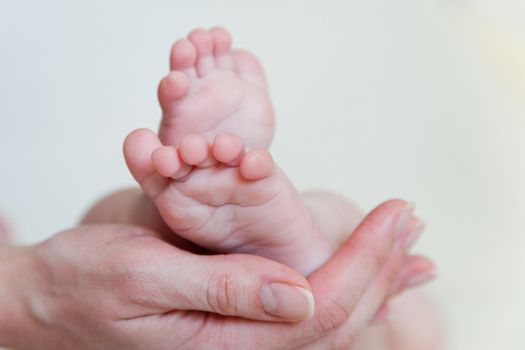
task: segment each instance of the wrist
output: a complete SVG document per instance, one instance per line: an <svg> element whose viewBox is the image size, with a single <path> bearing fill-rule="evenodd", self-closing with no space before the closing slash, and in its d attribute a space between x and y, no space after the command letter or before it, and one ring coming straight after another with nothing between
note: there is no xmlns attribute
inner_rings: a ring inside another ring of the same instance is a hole
<svg viewBox="0 0 525 350"><path fill-rule="evenodd" d="M9 347L24 348L29 341L30 335L34 334L35 321L31 314L30 299L28 295L34 292L36 273L34 269L33 247L28 246L24 247L2 244L0 247L0 346Z"/></svg>

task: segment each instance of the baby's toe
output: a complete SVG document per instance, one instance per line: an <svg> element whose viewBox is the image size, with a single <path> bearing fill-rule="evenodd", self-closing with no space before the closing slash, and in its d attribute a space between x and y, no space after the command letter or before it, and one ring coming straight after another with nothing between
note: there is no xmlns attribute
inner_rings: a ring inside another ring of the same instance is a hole
<svg viewBox="0 0 525 350"><path fill-rule="evenodd" d="M183 177L187 175L191 170L191 166L182 162L178 151L176 147L172 146L162 146L154 151L152 155L152 160L155 167L158 173L164 177L169 177L174 179L178 179Z"/></svg>
<svg viewBox="0 0 525 350"><path fill-rule="evenodd" d="M232 40L230 35L224 28L216 27L209 30L213 38L214 48L213 50L217 67L233 71L235 67L234 59L231 50L231 46Z"/></svg>
<svg viewBox="0 0 525 350"><path fill-rule="evenodd" d="M131 173L147 194L152 198L165 187L166 183L165 179L158 174L152 160L152 155L155 150L161 146L160 141L155 133L148 129L137 129L128 135L124 142L124 154L127 165Z"/></svg>
<svg viewBox="0 0 525 350"><path fill-rule="evenodd" d="M216 164L216 162L211 155L210 148L209 144L201 136L194 134L189 134L182 138L179 148L179 152L180 156L184 163L201 167L208 167Z"/></svg>
<svg viewBox="0 0 525 350"><path fill-rule="evenodd" d="M188 92L190 83L187 75L179 71L171 71L167 76L163 78L159 84L158 91L158 95L159 101L164 112L172 108L174 102L184 97Z"/></svg>
<svg viewBox="0 0 525 350"><path fill-rule="evenodd" d="M188 39L195 47L197 51L197 59L196 66L198 75L202 77L203 76L210 71L215 67L215 63L213 55L213 38L210 32L206 30L200 28L196 29L189 34Z"/></svg>
<svg viewBox="0 0 525 350"><path fill-rule="evenodd" d="M212 153L215 159L222 163L226 164L230 166L238 166L244 154L245 149L242 140L238 137L234 135L228 134L219 134L215 139L213 144Z"/></svg>
<svg viewBox="0 0 525 350"><path fill-rule="evenodd" d="M140 182L145 178L153 174L155 170L151 159L151 155L154 150L161 146L161 144L158 138L154 132L148 129L137 129L129 134L124 141L124 154L126 162L132 174L136 180Z"/></svg>
<svg viewBox="0 0 525 350"><path fill-rule="evenodd" d="M242 176L246 179L251 180L258 180L269 177L273 174L275 168L272 156L270 154L267 150L249 150L246 154L241 161L240 166L240 172Z"/></svg>
<svg viewBox="0 0 525 350"><path fill-rule="evenodd" d="M176 70L183 71L191 77L196 77L197 73L196 74L195 66L197 59L197 50L192 42L186 39L179 39L172 47L170 58L170 68L172 71Z"/></svg>

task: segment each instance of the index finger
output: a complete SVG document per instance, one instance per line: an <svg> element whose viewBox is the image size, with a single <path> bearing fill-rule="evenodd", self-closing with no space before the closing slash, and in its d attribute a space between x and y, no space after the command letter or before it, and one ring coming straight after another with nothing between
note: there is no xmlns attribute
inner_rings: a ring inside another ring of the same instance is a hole
<svg viewBox="0 0 525 350"><path fill-rule="evenodd" d="M304 332L314 338L322 335L346 322L356 306L383 269L393 252L395 243L412 214L413 205L401 200L390 200L377 207L368 215L356 229L350 238L331 259L317 271L311 275L309 279L318 307L312 320L304 324Z"/></svg>

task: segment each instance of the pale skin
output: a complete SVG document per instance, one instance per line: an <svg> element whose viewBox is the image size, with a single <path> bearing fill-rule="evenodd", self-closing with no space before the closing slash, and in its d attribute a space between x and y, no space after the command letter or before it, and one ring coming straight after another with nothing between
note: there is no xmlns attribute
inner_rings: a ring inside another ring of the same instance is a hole
<svg viewBox="0 0 525 350"><path fill-rule="evenodd" d="M274 117L263 70L256 58L248 52L231 51L231 38L225 30L216 28L209 31L200 29L193 31L187 38L175 42L171 53L170 72L159 84L159 99L163 112L159 136L146 129L139 129L129 134L124 143L124 153L129 169L148 197L152 199L166 225L178 235L200 246L214 251L256 254L281 262L307 275L323 264L337 248L329 238L334 232L318 225L329 221L324 216L335 213L336 226L344 225L339 231L351 232L357 222L348 221L348 203L342 199L331 201L305 201L273 160L267 149L273 136ZM424 227L416 218L413 235L417 236Z"/></svg>
<svg viewBox="0 0 525 350"><path fill-rule="evenodd" d="M284 265L254 255L195 255L177 248L165 241L161 235L143 228L123 225L95 225L81 227L55 235L45 242L34 246L20 247L4 244L0 245L0 345L20 349L95 348L152 349L238 348L243 347L262 349L344 349L352 344L377 313L383 303L395 292L394 288L411 258L406 256L407 236L413 217L412 209L403 201L395 200L384 203L369 214L333 257L307 279ZM265 311L262 290L269 283L280 283L312 292L315 297L315 309L312 315L308 301L301 319L310 318L300 323L290 323Z"/></svg>
<svg viewBox="0 0 525 350"><path fill-rule="evenodd" d="M284 263L307 275L325 262L335 250L325 238L301 197L283 172L276 166L267 150L254 150L246 151L240 139L230 134L219 134L211 145L201 137L194 134L183 137L179 147L167 146L162 147L155 134L147 130L137 130L128 137L125 144L126 159L133 174L146 193L154 202L166 224L179 235L201 246L214 251L256 254ZM304 251L310 252L305 256Z"/></svg>
<svg viewBox="0 0 525 350"><path fill-rule="evenodd" d="M0 346L24 349L37 348L47 349L65 348L88 349L96 348L157 349L217 347L228 348L250 347L259 349L334 348L347 348L378 313L389 297L410 285L412 276L428 274L431 268L421 268L428 260L406 254L414 238L418 221L405 201L395 200L384 203L366 217L348 240L338 239L334 229L333 242L343 243L330 259L306 279L292 269L261 257L240 254L205 256L191 254L172 245L185 245L190 250L198 248L172 234L168 237L141 227L114 225L90 225L63 232L38 245L23 248L5 244L0 245ZM119 210L104 214L114 221L141 221L166 230L151 204L131 191L118 194L116 202L133 211L126 212ZM291 298L278 298L271 303L264 302L265 287L275 283L291 286L300 292ZM125 203L119 200L130 195L138 201ZM131 215L137 208L141 214L138 218ZM315 298L315 305L307 296L310 292ZM205 142L212 142L200 133ZM144 216L143 210L153 216ZM109 202L102 202L99 209ZM323 226L321 219L317 224Z"/></svg>
<svg viewBox="0 0 525 350"><path fill-rule="evenodd" d="M352 204L337 195L319 192L300 196L286 177L273 162L265 148L270 144L273 133L274 116L262 67L252 55L246 52L230 51L231 40L227 32L221 29L195 30L188 37L175 43L170 58L170 72L159 84L159 100L164 113L158 137L150 130L140 129L130 134L126 140L124 149L127 163L132 173L156 207L139 193L131 190L114 194L97 205L86 217L86 222L130 222L165 231L175 231L177 243L189 249L197 249L190 243L180 240L181 236L213 251L250 253L268 257L286 264L307 275L323 264L360 221L361 215ZM425 283L433 277L433 265L425 258L412 258L402 274L413 283ZM412 245L424 227L415 216L411 223L407 241Z"/></svg>

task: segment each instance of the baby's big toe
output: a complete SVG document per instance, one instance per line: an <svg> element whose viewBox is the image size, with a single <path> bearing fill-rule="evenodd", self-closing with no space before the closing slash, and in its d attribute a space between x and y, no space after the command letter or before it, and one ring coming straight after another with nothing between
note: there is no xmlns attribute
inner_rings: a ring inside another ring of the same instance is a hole
<svg viewBox="0 0 525 350"><path fill-rule="evenodd" d="M185 39L181 39L176 41L172 47L170 55L170 68L173 72L175 70L183 71L191 76L196 76L196 72L194 66L196 62L197 58L197 51L194 45L189 40Z"/></svg>
<svg viewBox="0 0 525 350"><path fill-rule="evenodd" d="M166 112L173 107L173 103L182 98L186 95L189 89L190 82L188 77L183 73L179 71L171 71L167 76L163 78L159 84L158 91L158 95L159 101L164 112Z"/></svg>
<svg viewBox="0 0 525 350"><path fill-rule="evenodd" d="M154 132L148 129L137 129L128 135L124 142L124 156L129 169L133 176L141 186L146 193L151 197L155 197L159 192L163 190L166 185L165 179L159 176L152 159L153 152L161 146L160 140Z"/></svg>

